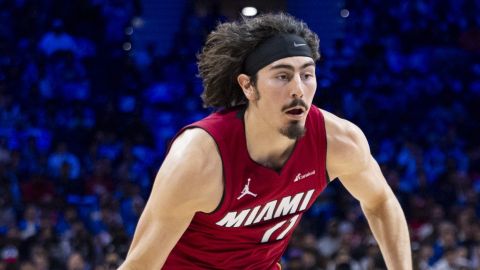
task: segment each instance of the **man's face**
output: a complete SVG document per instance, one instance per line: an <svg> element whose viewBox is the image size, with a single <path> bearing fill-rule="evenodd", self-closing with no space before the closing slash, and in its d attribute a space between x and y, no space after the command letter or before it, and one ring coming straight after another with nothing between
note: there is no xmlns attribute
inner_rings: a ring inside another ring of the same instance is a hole
<svg viewBox="0 0 480 270"><path fill-rule="evenodd" d="M257 115L269 126L278 130L281 134L286 136L291 139L296 139L301 137L305 132L305 121L313 99L316 89L315 65L312 58L300 56L294 56L280 59L266 66L258 71L256 88L257 98L250 101L250 105Z"/></svg>

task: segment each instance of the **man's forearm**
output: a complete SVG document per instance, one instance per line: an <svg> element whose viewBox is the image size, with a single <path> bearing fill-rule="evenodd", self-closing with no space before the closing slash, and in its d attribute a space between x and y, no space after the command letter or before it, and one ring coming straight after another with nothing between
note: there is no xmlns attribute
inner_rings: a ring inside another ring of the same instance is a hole
<svg viewBox="0 0 480 270"><path fill-rule="evenodd" d="M374 209L369 209L362 206L364 212L373 233L379 245L388 269L402 269L412 269L411 249L408 228L404 214L398 201L393 195L390 198Z"/></svg>

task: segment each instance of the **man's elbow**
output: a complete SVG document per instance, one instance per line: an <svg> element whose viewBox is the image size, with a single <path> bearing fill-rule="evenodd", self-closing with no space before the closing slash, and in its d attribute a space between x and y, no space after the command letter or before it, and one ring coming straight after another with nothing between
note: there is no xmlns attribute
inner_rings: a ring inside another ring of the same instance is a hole
<svg viewBox="0 0 480 270"><path fill-rule="evenodd" d="M368 201L361 202L361 206L364 211L368 211L370 213L375 213L394 207L398 205L398 201L394 194L390 189L386 188L379 192L367 200Z"/></svg>

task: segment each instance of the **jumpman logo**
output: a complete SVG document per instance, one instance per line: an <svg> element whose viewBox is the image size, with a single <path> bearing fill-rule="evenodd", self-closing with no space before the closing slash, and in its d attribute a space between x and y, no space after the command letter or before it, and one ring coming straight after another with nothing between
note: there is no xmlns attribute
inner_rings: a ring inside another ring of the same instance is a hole
<svg viewBox="0 0 480 270"><path fill-rule="evenodd" d="M248 182L247 183L243 189L240 195L237 199L238 200L239 200L246 195L250 195L254 197L255 197L258 195L253 193L249 190L249 185L251 180L252 179L248 178Z"/></svg>

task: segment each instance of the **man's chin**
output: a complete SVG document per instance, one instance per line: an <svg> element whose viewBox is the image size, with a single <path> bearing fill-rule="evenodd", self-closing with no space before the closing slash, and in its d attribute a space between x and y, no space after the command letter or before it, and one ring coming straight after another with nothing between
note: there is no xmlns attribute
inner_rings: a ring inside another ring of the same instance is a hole
<svg viewBox="0 0 480 270"><path fill-rule="evenodd" d="M289 125L288 126L281 129L280 128L280 133L290 139L295 140L300 138L304 136L306 132L306 128L305 128L304 124L300 123L300 121L291 121Z"/></svg>

